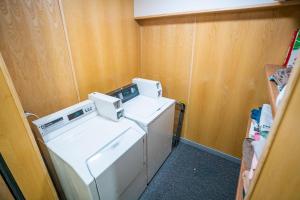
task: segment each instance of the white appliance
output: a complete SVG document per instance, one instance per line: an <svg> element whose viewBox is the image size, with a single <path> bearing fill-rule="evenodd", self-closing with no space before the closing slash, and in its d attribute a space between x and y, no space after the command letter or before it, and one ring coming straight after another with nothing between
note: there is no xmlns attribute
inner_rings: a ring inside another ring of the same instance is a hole
<svg viewBox="0 0 300 200"><path fill-rule="evenodd" d="M121 99L123 103L125 117L138 123L142 129L146 131L147 135L147 180L150 181L163 163L171 151L172 145L173 128L175 107L175 100L163 97L162 96L162 91L161 82L137 78L133 79L133 84L126 86L110 93L110 95Z"/></svg>
<svg viewBox="0 0 300 200"><path fill-rule="evenodd" d="M114 121L118 121L123 115L124 110L122 106L122 103L120 99L103 94L94 92L88 95L89 99L94 101L99 114L104 117L108 118Z"/></svg>
<svg viewBox="0 0 300 200"><path fill-rule="evenodd" d="M145 152L145 131L140 128L136 123L121 116L118 121L113 121L106 117L98 114L97 109L101 110L101 106L96 105L104 100L95 98L94 101L87 100L55 113L39 119L33 122L37 127L50 154L52 162L67 199L99 199L103 200L124 199L132 200L138 198L145 188L147 184Z"/></svg>

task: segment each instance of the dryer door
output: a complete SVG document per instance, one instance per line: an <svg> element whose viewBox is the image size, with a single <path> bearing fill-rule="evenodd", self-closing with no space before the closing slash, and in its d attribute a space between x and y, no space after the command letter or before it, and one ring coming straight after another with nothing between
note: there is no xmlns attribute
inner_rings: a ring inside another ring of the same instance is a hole
<svg viewBox="0 0 300 200"><path fill-rule="evenodd" d="M91 173L94 177L96 181L100 199L105 200L109 200L118 199L122 194L128 187L133 180L143 171L145 163L144 156L144 135L135 131L135 130L130 128L89 159L87 162Z"/></svg>

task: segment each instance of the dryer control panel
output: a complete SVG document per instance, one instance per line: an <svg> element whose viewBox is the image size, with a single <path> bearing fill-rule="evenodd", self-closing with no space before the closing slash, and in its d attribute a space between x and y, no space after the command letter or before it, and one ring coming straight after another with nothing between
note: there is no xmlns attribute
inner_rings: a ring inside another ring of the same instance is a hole
<svg viewBox="0 0 300 200"><path fill-rule="evenodd" d="M132 79L132 82L133 83L108 93L108 95L118 98L122 100L122 104L134 98L139 95L143 95L152 98L157 98L162 97L162 86L160 82L158 81L149 80L140 78L136 78Z"/></svg>
<svg viewBox="0 0 300 200"><path fill-rule="evenodd" d="M139 95L139 90L137 84L131 84L126 86L125 86L109 93L108 95L118 98L122 100L122 103L124 103Z"/></svg>

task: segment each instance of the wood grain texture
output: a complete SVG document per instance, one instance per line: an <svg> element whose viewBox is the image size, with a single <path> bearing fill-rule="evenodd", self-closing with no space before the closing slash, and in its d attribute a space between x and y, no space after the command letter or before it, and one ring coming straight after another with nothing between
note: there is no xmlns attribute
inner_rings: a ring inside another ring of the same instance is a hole
<svg viewBox="0 0 300 200"><path fill-rule="evenodd" d="M243 173L245 170L245 164L244 166L242 162L241 165L239 175L239 177L237 185L236 194L235 200L243 200L244 197L243 196L244 191L243 182Z"/></svg>
<svg viewBox="0 0 300 200"><path fill-rule="evenodd" d="M57 199L55 191L36 144L28 123L23 114L23 111L19 100L8 73L1 55L0 56L0 103L1 107L0 116L0 150L17 183L26 199Z"/></svg>
<svg viewBox="0 0 300 200"><path fill-rule="evenodd" d="M39 115L45 115L53 112L77 102L78 99L71 67L60 13L57 0L39 1L20 1L0 0L0 38L0 48L17 91L22 103L23 108L27 111L33 112Z"/></svg>
<svg viewBox="0 0 300 200"><path fill-rule="evenodd" d="M186 116L185 131L184 137L191 140L235 156L241 156L242 141L247 124L249 112L252 108L268 102L266 84L264 74L264 65L268 63L282 63L288 47L293 30L299 26L300 15L299 6L276 9L231 13L226 13L203 15L196 16L196 26L193 30L194 23L179 24L183 17L144 20L140 21L141 29L141 75L146 78L161 80L167 95L178 100L186 99L188 112ZM186 30L190 30L188 35L194 35L193 39L187 40ZM191 74L191 79L189 85L185 79ZM195 39L195 44L191 45L188 41Z"/></svg>
<svg viewBox="0 0 300 200"><path fill-rule="evenodd" d="M236 198L234 199L239 200L243 200L244 196L244 187L243 174L245 170L246 172L246 167L245 162L243 157L241 157L241 163L239 176L238 181L238 183L236 191ZM253 120L249 117L248 121L247 126L245 137L245 138L249 138L249 134L252 121Z"/></svg>
<svg viewBox="0 0 300 200"><path fill-rule="evenodd" d="M139 30L138 25L133 18L133 0L100 0L96 1L72 0L62 0L62 8L65 18L68 35L78 83L81 99L86 99L88 94L95 91L107 92L130 83L132 78L138 75L139 57Z"/></svg>
<svg viewBox="0 0 300 200"><path fill-rule="evenodd" d="M189 94L190 74L192 63L192 53L194 41L195 17L182 17L184 18L161 19L142 21L139 22L141 26L141 62L140 75L141 77L161 81L163 88L163 95L167 97L176 99L187 104ZM186 128L184 125L183 129L183 133L185 132ZM185 116L184 121L186 122L187 118ZM188 107L186 111L188 113Z"/></svg>
<svg viewBox="0 0 300 200"><path fill-rule="evenodd" d="M286 89L285 95L276 115L268 140L255 174L248 195L246 196L246 200L267 199L265 200L278 199L288 199L295 200L300 198L299 188L300 184L300 177L299 173L300 163L300 158L298 153L300 150L299 142L300 132L299 126L300 112L300 108L299 104L300 100L300 60L298 60L292 74Z"/></svg>
<svg viewBox="0 0 300 200"><path fill-rule="evenodd" d="M279 65L270 65L270 64L265 66L265 72L266 78L265 78L267 82L268 88L269 101L272 108L272 112L273 116L275 116L277 108L276 105L276 100L279 94L279 91L274 81L270 81L269 78L272 75L279 69L283 67Z"/></svg>
<svg viewBox="0 0 300 200"><path fill-rule="evenodd" d="M162 84L164 96L170 97L185 102L187 102L190 72L192 54L193 36L195 17L187 17L185 18L176 18L169 21L164 19L140 22L141 26L141 63L140 76L156 80L160 80Z"/></svg>
<svg viewBox="0 0 300 200"><path fill-rule="evenodd" d="M197 17L197 24L195 58L194 62L190 104L190 113L188 125L187 137L205 145L218 149L226 153L237 156L241 155L242 140L251 108L259 106L264 103L268 102L265 77L264 76L264 65L267 63L282 63L289 43L291 34L295 28L299 25L300 16L299 7L292 7L272 10L241 13L201 16Z"/></svg>

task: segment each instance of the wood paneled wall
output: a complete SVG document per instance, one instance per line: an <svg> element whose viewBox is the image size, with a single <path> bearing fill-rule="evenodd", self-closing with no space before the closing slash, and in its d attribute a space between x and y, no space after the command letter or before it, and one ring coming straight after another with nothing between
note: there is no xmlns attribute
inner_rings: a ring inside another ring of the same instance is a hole
<svg viewBox="0 0 300 200"><path fill-rule="evenodd" d="M244 133L251 108L258 106L268 101L264 76L264 65L268 63L282 64L288 47L293 30L300 25L300 6L291 7L243 12L210 14L186 17L167 18L143 20L139 21L141 32L141 66L140 73L142 77L161 80L164 87L164 95L187 102L187 112L183 137L235 156L240 156Z"/></svg>
<svg viewBox="0 0 300 200"><path fill-rule="evenodd" d="M21 101L24 110L43 116L64 108L87 98L87 94L94 91L106 92L131 82L132 78L138 75L138 67L140 63L139 27L133 18L133 0L98 0L92 1L76 0L56 0L38 1L32 0L22 1L0 0L0 49L7 64L7 67ZM15 144L27 144L25 138L21 137ZM39 195L41 187L46 187L43 182L35 195ZM27 157L24 157L24 162L33 161ZM13 162L12 166L18 168L18 162ZM42 197L28 199L48 199ZM13 159L13 154L7 155ZM45 174L44 181L48 180ZM31 145L36 145L33 140ZM28 187L27 192L31 189L35 189Z"/></svg>
<svg viewBox="0 0 300 200"><path fill-rule="evenodd" d="M66 107L87 98L87 94L94 91L107 92L130 82L133 77L137 76L140 62L139 28L133 17L133 0L102 0L92 1L76 0L20 1L0 0L0 49L21 100L22 105L25 110L42 116Z"/></svg>
<svg viewBox="0 0 300 200"><path fill-rule="evenodd" d="M263 66L267 63L281 63L285 55L292 31L299 26L299 6L244 12L210 14L143 20L139 21L140 29L133 18L133 0L89 1L78 0L19 1L0 0L1 13L0 28L0 47L24 109L43 116L86 98L88 93L95 91L107 92L130 82L131 78L138 75L146 78L162 80L164 95L185 102L187 106L183 137L236 156L240 156L242 140L250 109L267 101L265 93L266 88L263 78Z"/></svg>
<svg viewBox="0 0 300 200"><path fill-rule="evenodd" d="M160 80L162 83L164 95L186 102L188 98L188 93L190 74L192 62L192 52L194 40L194 36L193 32L195 28L194 21L194 17L178 17L180 18L162 19L158 21L154 20L144 21L141 22L141 71L140 69L141 76L156 80Z"/></svg>
<svg viewBox="0 0 300 200"><path fill-rule="evenodd" d="M178 18L143 21L141 23L141 61L140 76L150 79L161 81L163 89L163 95L169 97L173 98L182 102L187 103L189 94L190 83L193 53L195 21L194 17L180 17ZM187 121L187 116L185 114L183 130L185 133ZM189 110L188 106L186 110Z"/></svg>
<svg viewBox="0 0 300 200"><path fill-rule="evenodd" d="M0 0L0 39L0 50L6 63L16 89L21 101L24 110L36 113L40 115L45 115L75 103L78 101L70 60L58 3L56 0L42 1L28 0L30 1L20 1Z"/></svg>
<svg viewBox="0 0 300 200"><path fill-rule="evenodd" d="M132 78L138 76L139 56L139 29L138 24L134 21L133 10L133 0L99 0L95 1L75 0L61 0L70 44L73 59L77 78L81 100L87 98L87 94L96 91L107 92L130 83Z"/></svg>
<svg viewBox="0 0 300 200"><path fill-rule="evenodd" d="M1 55L0 53L0 103L1 107L0 116L0 151L23 194L26 199L57 199L55 191L45 167L31 131L28 123L24 116L22 108L8 73Z"/></svg>

